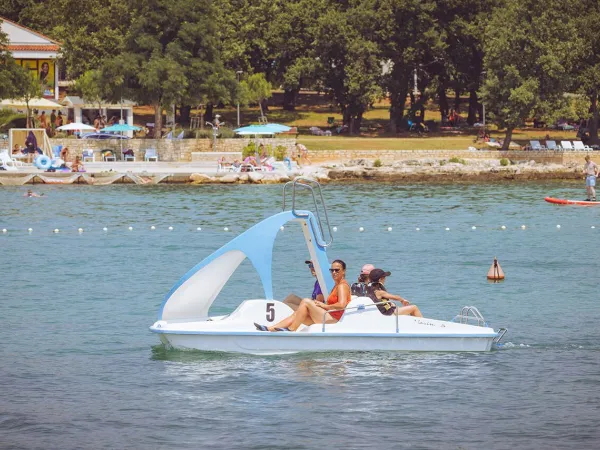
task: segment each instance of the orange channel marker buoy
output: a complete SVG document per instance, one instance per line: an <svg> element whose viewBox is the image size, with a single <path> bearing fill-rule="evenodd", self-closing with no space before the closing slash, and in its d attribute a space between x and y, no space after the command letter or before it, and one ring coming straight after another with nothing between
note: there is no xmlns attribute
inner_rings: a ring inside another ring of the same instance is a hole
<svg viewBox="0 0 600 450"><path fill-rule="evenodd" d="M490 280L498 281L500 280L504 280L505 276L498 262L496 257L495 257L492 265L489 270L487 274L487 279Z"/></svg>

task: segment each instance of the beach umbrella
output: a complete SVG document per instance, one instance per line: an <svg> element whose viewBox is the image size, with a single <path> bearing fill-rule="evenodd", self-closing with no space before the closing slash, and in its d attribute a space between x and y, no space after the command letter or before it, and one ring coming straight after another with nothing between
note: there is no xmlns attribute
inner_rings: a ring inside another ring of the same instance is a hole
<svg viewBox="0 0 600 450"><path fill-rule="evenodd" d="M291 130L291 127L285 125L274 123L269 123L271 124L267 124L263 125L263 126L273 130L274 132L278 133L283 132L287 132Z"/></svg>
<svg viewBox="0 0 600 450"><path fill-rule="evenodd" d="M272 128L269 128L264 125L251 125L249 126L242 127L234 130L235 133L242 135L272 135L278 132L273 130Z"/></svg>
<svg viewBox="0 0 600 450"><path fill-rule="evenodd" d="M94 130L96 129L92 126L86 124L80 123L75 122L58 127L56 129L60 131L89 131Z"/></svg>
<svg viewBox="0 0 600 450"><path fill-rule="evenodd" d="M139 127L126 124L116 124L107 127L100 130L102 132L121 132L134 131L138 131L142 129Z"/></svg>
<svg viewBox="0 0 600 450"><path fill-rule="evenodd" d="M126 124L116 124L104 128L99 131L104 132L121 132L121 133L129 131L137 131L142 129L139 127ZM122 151L123 143L123 139L120 139L120 146L121 154L123 153Z"/></svg>

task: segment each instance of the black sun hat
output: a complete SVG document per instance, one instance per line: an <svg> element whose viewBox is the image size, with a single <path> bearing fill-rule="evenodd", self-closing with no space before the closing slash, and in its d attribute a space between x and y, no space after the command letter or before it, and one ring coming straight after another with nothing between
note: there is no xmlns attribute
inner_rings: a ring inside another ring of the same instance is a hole
<svg viewBox="0 0 600 450"><path fill-rule="evenodd" d="M391 272L376 268L372 270L369 274L369 276L370 280L374 282L378 282L381 278L390 276Z"/></svg>

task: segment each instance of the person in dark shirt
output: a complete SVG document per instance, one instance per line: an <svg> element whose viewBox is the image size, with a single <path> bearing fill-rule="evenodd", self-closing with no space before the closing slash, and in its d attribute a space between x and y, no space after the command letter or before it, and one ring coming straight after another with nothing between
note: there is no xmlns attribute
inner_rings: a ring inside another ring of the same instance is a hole
<svg viewBox="0 0 600 450"><path fill-rule="evenodd" d="M373 264L365 264L362 268L357 282L351 285L351 294L361 297L367 296L367 287L370 281L369 276L370 272L375 268Z"/></svg>
<svg viewBox="0 0 600 450"><path fill-rule="evenodd" d="M311 298L313 300L319 301L320 302L324 302L324 296L321 289L319 282L316 279L314 286ZM308 265L308 266L311 272L312 276L316 278L316 273L314 269L314 265L312 261L308 260L304 262Z"/></svg>
<svg viewBox="0 0 600 450"><path fill-rule="evenodd" d="M386 278L391 275L391 272L376 268L370 272L369 277L371 280L367 288L368 296L376 303L382 303L377 305L378 309L385 315L411 315L417 317L423 317L418 307L412 304L407 300L398 295L395 295L387 292L384 286ZM403 307L397 307L394 303L388 300L398 301L402 303Z"/></svg>

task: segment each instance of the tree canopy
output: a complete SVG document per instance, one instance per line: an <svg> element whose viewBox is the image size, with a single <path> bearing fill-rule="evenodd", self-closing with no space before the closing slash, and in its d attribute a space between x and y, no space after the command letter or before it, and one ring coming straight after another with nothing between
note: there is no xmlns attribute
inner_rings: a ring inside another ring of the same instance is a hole
<svg viewBox="0 0 600 450"><path fill-rule="evenodd" d="M512 130L527 119L554 120L565 111L566 93L575 94L576 111L568 114L589 121L591 141L598 144L598 99L600 88L600 3L596 0L582 0L575 4L568 0L335 0L196 0L107 0L101 4L89 4L75 0L40 2L36 0L0 0L2 16L30 27L64 43L60 61L69 79L89 76L88 71L96 71L103 99L125 97L155 106L156 122L160 122L162 108L178 103L183 111L190 105L244 102L250 80L260 80L284 91L283 107L292 110L300 88L327 92L342 114L349 131L359 131L363 115L378 97L390 98L389 129L392 133L404 129L407 120L422 120L427 101L435 99L444 118L451 110L461 108L460 95L468 95L467 120L470 125L481 119L483 102L491 120L507 130L508 141ZM242 71L245 84L236 82L236 71ZM0 67L0 77L7 77L11 69Z"/></svg>

